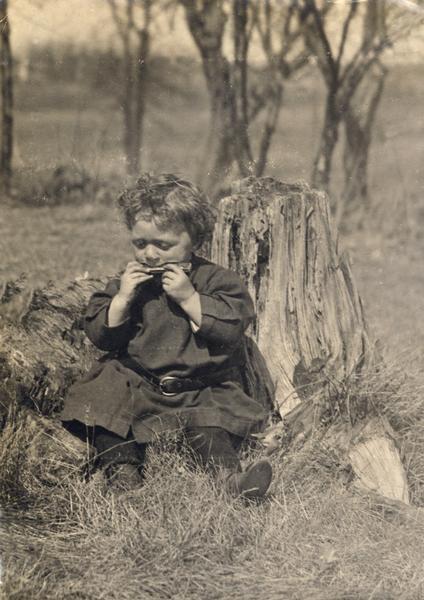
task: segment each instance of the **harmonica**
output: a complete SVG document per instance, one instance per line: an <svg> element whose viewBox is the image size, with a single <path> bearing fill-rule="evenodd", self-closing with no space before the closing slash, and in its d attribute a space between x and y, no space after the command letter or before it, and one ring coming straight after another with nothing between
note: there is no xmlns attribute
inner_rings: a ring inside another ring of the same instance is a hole
<svg viewBox="0 0 424 600"><path fill-rule="evenodd" d="M165 266L149 267L148 266L143 264L143 266L147 269L146 273L153 275L162 274L167 270ZM189 273L191 270L191 263L183 262L179 263L166 263L169 264L175 264L179 266L185 273Z"/></svg>

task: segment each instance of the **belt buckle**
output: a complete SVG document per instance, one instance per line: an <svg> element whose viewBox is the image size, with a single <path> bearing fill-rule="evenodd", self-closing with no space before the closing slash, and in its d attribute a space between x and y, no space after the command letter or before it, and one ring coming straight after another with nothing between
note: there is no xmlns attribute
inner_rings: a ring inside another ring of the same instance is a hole
<svg viewBox="0 0 424 600"><path fill-rule="evenodd" d="M178 381L179 379L178 377L172 376L166 376L161 378L159 384L159 388L163 396L174 396L181 392L177 392L179 391L170 392L166 390L166 384L167 382Z"/></svg>

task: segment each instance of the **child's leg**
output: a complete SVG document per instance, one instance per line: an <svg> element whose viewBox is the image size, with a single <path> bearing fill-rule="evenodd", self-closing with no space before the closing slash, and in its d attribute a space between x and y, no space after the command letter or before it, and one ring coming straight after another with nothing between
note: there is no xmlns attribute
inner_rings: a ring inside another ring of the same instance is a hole
<svg viewBox="0 0 424 600"><path fill-rule="evenodd" d="M240 446L242 440L223 429L218 427L196 427L186 431L186 437L190 446L203 466L215 471L220 468L228 469L232 471L241 471L241 467L236 448Z"/></svg>
<svg viewBox="0 0 424 600"><path fill-rule="evenodd" d="M146 445L137 443L131 432L126 439L99 426L93 427L89 427L77 421L73 421L64 423L65 428L85 442L89 443L96 448L97 453L96 460L97 466L104 471L109 480L118 483L120 479L123 487L132 487L141 483L141 474L144 462L146 449Z"/></svg>
<svg viewBox="0 0 424 600"><path fill-rule="evenodd" d="M103 470L109 482L113 484L115 488L119 488L123 490L127 490L139 487L142 482L142 471L144 463L146 448L146 444L137 444L131 432L125 439L113 433L101 428L96 428L95 439L95 446L98 453L97 455L99 467Z"/></svg>
<svg viewBox="0 0 424 600"><path fill-rule="evenodd" d="M99 466L106 469L112 465L130 464L141 468L144 463L146 448L145 444L137 444L131 432L126 439L115 434L100 427L96 427L95 431L94 442L95 447L98 453L97 456Z"/></svg>
<svg viewBox="0 0 424 600"><path fill-rule="evenodd" d="M237 450L242 440L223 429L215 427L196 427L187 431L186 435L190 445L203 465L210 468L216 474L218 482L222 482L229 493L234 496L242 496L246 498L258 498L264 496L271 482L272 476L271 464L265 460L258 461L242 472Z"/></svg>

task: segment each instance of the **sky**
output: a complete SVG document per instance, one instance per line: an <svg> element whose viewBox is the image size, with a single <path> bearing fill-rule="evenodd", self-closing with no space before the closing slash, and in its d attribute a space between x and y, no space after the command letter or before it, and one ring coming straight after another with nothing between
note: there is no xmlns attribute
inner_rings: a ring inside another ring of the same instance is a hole
<svg viewBox="0 0 424 600"><path fill-rule="evenodd" d="M98 46L108 46L112 43L117 43L115 30L107 0L9 0L13 50L18 56L24 54L31 44L58 43L62 41L73 42L77 45ZM160 36L153 37L154 48L157 52L172 53L177 50L179 54L191 54L195 53L194 45L188 32L179 9L174 20L173 27L170 32L169 20L159 19L156 25L156 29Z"/></svg>
<svg viewBox="0 0 424 600"><path fill-rule="evenodd" d="M9 0L13 51L18 57L25 53L32 44L60 43L62 41L73 42L78 46L103 46L118 45L116 32L107 0ZM156 33L153 37L153 52L169 55L198 55L184 21L182 9L180 7L176 12L171 31L169 25L169 15L156 20ZM410 36L387 57L390 61L401 62L424 62L424 30ZM416 5L412 0L385 0L403 7L406 12ZM347 0L333 0L341 5ZM123 4L125 0L117 0Z"/></svg>

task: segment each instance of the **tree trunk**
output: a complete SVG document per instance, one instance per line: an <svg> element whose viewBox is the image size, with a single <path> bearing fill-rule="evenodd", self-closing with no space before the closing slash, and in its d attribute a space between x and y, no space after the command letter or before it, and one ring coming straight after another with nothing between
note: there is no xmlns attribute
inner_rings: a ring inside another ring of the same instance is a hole
<svg viewBox="0 0 424 600"><path fill-rule="evenodd" d="M251 149L248 129L249 125L248 69L247 56L249 41L247 32L248 12L248 3L244 0L237 0L232 4L233 22L232 41L234 45L234 65L224 56L223 39L228 16L222 2L206 2L194 3L188 0L180 0L185 8L188 27L200 54L210 102L210 123L204 157L199 169L198 178L205 190L212 196L218 196L220 191L228 187L233 176L246 176L254 172L254 162Z"/></svg>
<svg viewBox="0 0 424 600"><path fill-rule="evenodd" d="M253 165L253 157L250 145L249 132L249 107L248 84L248 56L249 38L247 30L248 22L248 4L247 0L234 0L233 5L234 53L233 86L236 91L234 104L235 108L233 117L233 121L235 128L235 158L238 164L239 172L244 177L253 173L252 169Z"/></svg>
<svg viewBox="0 0 424 600"><path fill-rule="evenodd" d="M194 3L190 0L180 0L185 9L187 25L200 54L204 74L209 96L210 110L210 116L209 129L203 158L199 166L198 179L209 194L213 194L219 181L223 179L230 169L234 159L234 152L232 131L233 127L232 116L235 110L234 90L231 84L231 66L222 51L222 43L227 17L221 2L206 2Z"/></svg>
<svg viewBox="0 0 424 600"><path fill-rule="evenodd" d="M338 139L340 120L341 117L335 103L335 92L329 92L327 97L324 122L320 138L319 147L314 161L312 177L312 184L314 188L323 190L328 193L329 190L332 162L334 152Z"/></svg>
<svg viewBox="0 0 424 600"><path fill-rule="evenodd" d="M139 161L138 153L134 154L133 144L134 136L134 131L135 125L134 118L133 95L134 83L132 74L131 61L130 57L127 57L128 64L125 70L127 74L126 76L125 91L122 100L123 122L123 145L125 158L126 170L128 174L132 174L137 166Z"/></svg>
<svg viewBox="0 0 424 600"><path fill-rule="evenodd" d="M213 195L217 187L228 175L235 160L234 122L235 104L234 92L231 82L231 69L227 59L218 51L203 53L203 67L210 100L210 117L209 130L203 160L199 170L199 180L203 182L203 186L209 193Z"/></svg>
<svg viewBox="0 0 424 600"><path fill-rule="evenodd" d="M281 109L283 97L283 84L277 80L272 82L272 87L269 94L268 104L266 110L265 122L263 126L262 138L260 142L258 157L255 166L255 176L260 177L264 174L266 166L269 149L271 145L272 138L275 133Z"/></svg>
<svg viewBox="0 0 424 600"><path fill-rule="evenodd" d="M147 60L149 52L150 40L149 32L146 30L137 31L138 39L138 47L134 55L132 50L129 47L124 54L126 78L125 93L123 99L124 135L124 146L127 170L128 175L137 175L140 171L141 156L143 133L143 124L145 111L147 78L148 73L147 68Z"/></svg>
<svg viewBox="0 0 424 600"><path fill-rule="evenodd" d="M372 367L376 357L367 329L360 300L346 256L339 256L331 224L327 196L321 192L313 191L305 184L288 185L269 178L260 179L248 178L233 185L233 194L221 201L212 249L212 259L239 272L244 279L255 302L257 317L250 332L262 353L270 373L270 385L275 387L275 406L290 434L290 440L318 437L340 452L355 474L359 484L404 501L409 500L406 479L393 439L394 434L365 401L351 398L355 381Z"/></svg>
<svg viewBox="0 0 424 600"><path fill-rule="evenodd" d="M368 170L369 154L375 117L381 99L387 70L380 66L372 70L350 101L348 109L344 115L343 121L345 133L345 141L343 158L344 176L344 188L339 209L338 222L344 220L349 227L361 225L369 207L368 186Z"/></svg>
<svg viewBox="0 0 424 600"><path fill-rule="evenodd" d="M140 172L140 167L143 133L143 124L145 109L148 59L150 50L150 30L152 19L152 0L143 0L136 2L129 0L122 2L115 0L108 1L118 34L123 46L123 55L122 64L124 73L123 82L123 93L120 99L121 106L123 113L123 146L127 173L134 176Z"/></svg>
<svg viewBox="0 0 424 600"><path fill-rule="evenodd" d="M12 171L13 135L13 88L12 55L10 41L10 28L8 14L8 4L7 0L0 0L0 84L1 88L0 93L0 117L1 121L0 138L0 192L8 195L10 191Z"/></svg>

